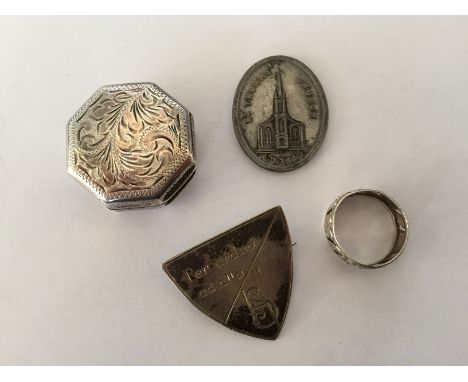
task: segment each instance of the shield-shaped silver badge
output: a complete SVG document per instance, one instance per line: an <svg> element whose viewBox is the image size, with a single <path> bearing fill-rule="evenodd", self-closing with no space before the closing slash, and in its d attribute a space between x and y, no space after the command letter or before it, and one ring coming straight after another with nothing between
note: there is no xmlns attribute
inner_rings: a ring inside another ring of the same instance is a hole
<svg viewBox="0 0 468 382"><path fill-rule="evenodd" d="M163 268L169 276L187 298L200 310L215 320L231 329L253 336L266 339L276 339L282 328L287 310L292 286L292 247L286 220L281 207L275 207L179 255L163 264Z"/></svg>

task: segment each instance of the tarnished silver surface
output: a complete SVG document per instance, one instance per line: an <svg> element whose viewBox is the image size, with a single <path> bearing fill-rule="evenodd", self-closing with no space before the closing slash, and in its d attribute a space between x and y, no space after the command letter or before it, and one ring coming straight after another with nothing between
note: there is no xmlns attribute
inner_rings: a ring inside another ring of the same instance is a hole
<svg viewBox="0 0 468 382"><path fill-rule="evenodd" d="M404 212L401 209L392 199L381 191L366 189L360 189L348 192L341 195L334 201L328 209L325 218L324 227L326 236L330 246L336 254L346 262L361 268L373 269L382 267L391 263L397 259L404 250L408 237L408 222ZM348 254L344 250L338 241L335 229L335 218L336 212L344 200L357 195L362 195L375 198L383 202L391 214L396 228L396 234L393 245L389 253L380 260L371 264L364 264L357 261Z"/></svg>
<svg viewBox="0 0 468 382"><path fill-rule="evenodd" d="M190 112L153 83L135 83L128 84L104 86L94 93L69 121L67 130L68 144L68 172L111 209L126 209L161 206L171 201L193 176L195 171L195 157L193 137L193 120Z"/></svg>
<svg viewBox="0 0 468 382"><path fill-rule="evenodd" d="M305 164L319 149L324 139L327 128L328 118L328 108L325 94L318 79L310 69L298 60L285 56L273 56L261 60L248 69L242 78L236 90L233 107L233 122L236 135L241 146L250 159L260 166L269 170L281 172L293 170Z"/></svg>
<svg viewBox="0 0 468 382"><path fill-rule="evenodd" d="M275 207L169 260L163 264L163 269L186 297L199 309L213 319L231 329L253 336L265 339L275 339L279 335L285 319L292 287L292 247L286 220L281 207Z"/></svg>

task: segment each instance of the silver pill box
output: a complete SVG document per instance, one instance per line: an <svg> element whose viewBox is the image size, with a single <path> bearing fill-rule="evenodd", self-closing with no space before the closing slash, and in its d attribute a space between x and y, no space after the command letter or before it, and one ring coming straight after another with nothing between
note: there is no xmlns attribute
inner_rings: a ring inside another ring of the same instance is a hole
<svg viewBox="0 0 468 382"><path fill-rule="evenodd" d="M155 84L146 82L104 86L97 90L73 116L67 124L68 172L108 207L115 210L162 206L174 199L194 175L196 162L194 146L193 119L189 111Z"/></svg>

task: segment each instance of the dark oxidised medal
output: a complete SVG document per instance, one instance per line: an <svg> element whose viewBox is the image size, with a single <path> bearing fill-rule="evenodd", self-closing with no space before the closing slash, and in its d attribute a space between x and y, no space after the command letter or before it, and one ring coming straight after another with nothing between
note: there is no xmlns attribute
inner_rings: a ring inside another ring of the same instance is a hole
<svg viewBox="0 0 468 382"><path fill-rule="evenodd" d="M286 315L292 284L292 247L286 220L281 207L275 207L177 256L163 264L163 268L186 297L200 310L215 320L231 329L253 336L266 339L276 339L280 332Z"/></svg>

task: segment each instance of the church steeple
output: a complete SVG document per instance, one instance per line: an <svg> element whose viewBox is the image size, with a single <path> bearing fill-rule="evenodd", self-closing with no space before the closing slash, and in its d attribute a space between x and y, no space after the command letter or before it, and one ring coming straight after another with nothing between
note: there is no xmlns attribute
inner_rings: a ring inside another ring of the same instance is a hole
<svg viewBox="0 0 468 382"><path fill-rule="evenodd" d="M284 92L282 78L281 73L281 69L279 68L277 68L276 77L276 83L275 98L283 98L285 93Z"/></svg>
<svg viewBox="0 0 468 382"><path fill-rule="evenodd" d="M276 77L276 84L274 104L274 127L276 139L277 140L276 144L277 148L284 148L288 147L288 138L287 123L288 117L286 101L286 95L283 87L283 83L281 73L281 69L277 66Z"/></svg>
<svg viewBox="0 0 468 382"><path fill-rule="evenodd" d="M275 74L276 80L276 86L274 96L274 115L282 117L286 117L287 113L287 109L286 96L283 85L282 77L281 73L281 69L278 67Z"/></svg>

